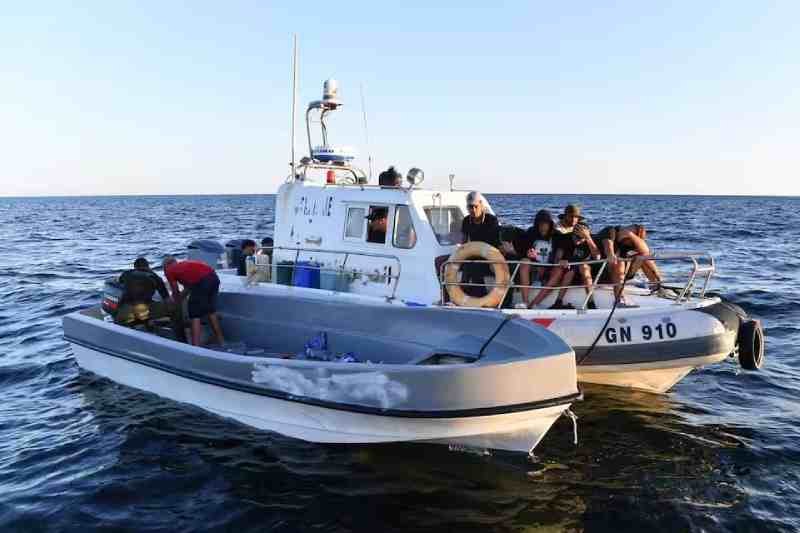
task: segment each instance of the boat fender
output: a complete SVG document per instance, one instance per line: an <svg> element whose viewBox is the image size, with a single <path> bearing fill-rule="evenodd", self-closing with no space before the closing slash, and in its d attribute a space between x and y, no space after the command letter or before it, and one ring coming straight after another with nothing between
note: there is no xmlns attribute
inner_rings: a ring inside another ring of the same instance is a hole
<svg viewBox="0 0 800 533"><path fill-rule="evenodd" d="M745 370L758 370L764 365L765 349L763 329L759 320L748 320L742 322L740 326L737 338L737 342L739 347L739 354L738 356L740 364Z"/></svg>
<svg viewBox="0 0 800 533"><path fill-rule="evenodd" d="M445 279L448 293L451 300L456 306L473 307L497 307L503 300L506 294L510 276L509 270L504 257L496 248L485 242L474 241L465 244L457 249L449 258L450 262L445 269ZM480 298L467 296L458 284L458 274L461 268L459 261L465 261L477 257L488 261L492 261L491 265L495 278L495 287L486 295Z"/></svg>

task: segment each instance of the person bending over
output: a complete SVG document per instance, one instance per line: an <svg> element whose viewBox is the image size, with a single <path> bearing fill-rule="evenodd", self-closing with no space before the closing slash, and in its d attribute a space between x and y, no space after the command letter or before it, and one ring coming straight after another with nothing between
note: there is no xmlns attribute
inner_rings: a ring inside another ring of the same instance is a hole
<svg viewBox="0 0 800 533"><path fill-rule="evenodd" d="M224 346L224 339L219 320L216 313L216 305L220 282L215 270L201 261L187 260L179 262L173 256L167 256L163 262L164 271L170 286L174 300L179 304L189 294L188 308L188 314L191 321L192 339L192 344L200 347L202 332L201 319L207 317L217 341L220 346ZM182 292L178 286L183 286Z"/></svg>
<svg viewBox="0 0 800 533"><path fill-rule="evenodd" d="M641 268L650 282L653 291L659 291L661 287L661 275L654 261L646 259L651 253L646 241L646 229L641 225L633 225L629 226L611 226L604 228L598 235L603 256L608 262L610 281L615 284L615 296L623 306L632 306L625 301L622 286L625 279L631 279ZM631 257L635 259L631 262L622 261Z"/></svg>
<svg viewBox="0 0 800 533"><path fill-rule="evenodd" d="M175 338L180 342L187 342L180 307L171 299L162 279L150 269L149 262L143 257L139 257L133 262L134 269L123 272L118 279L123 288L123 293L120 303L120 307L114 318L116 324L130 325L137 321L144 322L169 316ZM162 298L160 302L153 301L153 296L157 291Z"/></svg>

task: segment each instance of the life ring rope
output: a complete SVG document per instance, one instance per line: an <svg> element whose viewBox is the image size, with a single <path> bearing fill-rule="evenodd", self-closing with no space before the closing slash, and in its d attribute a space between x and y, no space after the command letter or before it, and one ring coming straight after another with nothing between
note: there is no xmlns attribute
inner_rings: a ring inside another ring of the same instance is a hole
<svg viewBox="0 0 800 533"><path fill-rule="evenodd" d="M485 242L469 242L458 248L450 257L446 266L444 275L447 291L451 300L455 305L463 307L498 307L503 300L507 292L510 279L509 269L505 259L498 249ZM466 295L459 284L458 274L461 269L462 262L476 257L479 257L490 262L495 278L495 285L489 293L482 297L474 297Z"/></svg>

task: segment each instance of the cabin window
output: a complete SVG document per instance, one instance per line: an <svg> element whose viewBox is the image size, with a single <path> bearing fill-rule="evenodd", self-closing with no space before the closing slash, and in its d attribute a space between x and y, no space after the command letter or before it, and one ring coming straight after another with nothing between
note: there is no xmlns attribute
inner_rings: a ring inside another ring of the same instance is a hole
<svg viewBox="0 0 800 533"><path fill-rule="evenodd" d="M461 227L464 215L460 207L454 206L449 206L435 207L434 206L423 208L439 244L444 245L449 245L461 243L462 238Z"/></svg>
<svg viewBox="0 0 800 533"><path fill-rule="evenodd" d="M414 248L416 241L416 234L408 206L396 206L395 211L394 223L393 244L395 248L409 249Z"/></svg>
<svg viewBox="0 0 800 533"><path fill-rule="evenodd" d="M370 206L367 218L367 242L378 244L386 244L386 237L388 221L388 214L389 208L385 206Z"/></svg>
<svg viewBox="0 0 800 533"><path fill-rule="evenodd" d="M363 238L364 232L364 228L366 223L365 219L366 211L364 207L350 207L347 212L347 217L345 233L345 238L355 238L359 239Z"/></svg>

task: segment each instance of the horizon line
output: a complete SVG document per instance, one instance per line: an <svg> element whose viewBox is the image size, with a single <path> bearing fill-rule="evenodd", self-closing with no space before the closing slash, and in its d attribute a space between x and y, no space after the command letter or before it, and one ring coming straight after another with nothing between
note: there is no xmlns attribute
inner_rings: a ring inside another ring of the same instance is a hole
<svg viewBox="0 0 800 533"><path fill-rule="evenodd" d="M45 195L7 195L0 194L0 200L10 199L57 199L80 198L134 198L157 197L223 197L246 196L277 196L277 193L183 193L161 194L136 193L126 194L67 194ZM729 194L679 193L579 193L572 192L568 193L549 192L545 193L519 193L497 192L487 192L480 190L481 194L501 196L602 196L606 197L621 196L646 196L679 197L687 196L721 198L800 198L800 195L760 195L733 193ZM468 192L465 188L462 192Z"/></svg>

